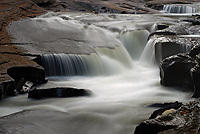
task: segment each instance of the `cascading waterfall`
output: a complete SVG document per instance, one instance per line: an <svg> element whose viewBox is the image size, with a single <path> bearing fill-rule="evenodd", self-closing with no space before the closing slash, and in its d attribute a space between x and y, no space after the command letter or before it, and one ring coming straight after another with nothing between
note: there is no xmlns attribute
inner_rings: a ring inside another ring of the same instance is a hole
<svg viewBox="0 0 200 134"><path fill-rule="evenodd" d="M149 35L150 34L148 30L144 29L140 30L136 30L132 31L126 30L128 31L122 31L121 36L120 36L123 43L125 47L129 53L131 55L132 59L138 59L144 48L147 42L147 39Z"/></svg>
<svg viewBox="0 0 200 134"><path fill-rule="evenodd" d="M106 75L119 72L123 70L125 68L130 68L132 65L131 59L126 51L123 47L118 46L118 47L112 49L106 48L97 48L95 49L96 53L93 53L89 55L66 54L50 54L42 55L41 58L41 63L44 68L46 71L47 76L86 76L91 75L89 76L102 75Z"/></svg>
<svg viewBox="0 0 200 134"><path fill-rule="evenodd" d="M41 61L43 67L44 67L47 76L65 76L84 75L88 74L87 66L84 60L81 56L72 54L46 54L41 56Z"/></svg>
<svg viewBox="0 0 200 134"><path fill-rule="evenodd" d="M165 42L170 44L169 40L167 38L163 37L158 37L160 38L150 38L142 53L140 57L140 62L144 64L149 65L155 63L156 63L156 59L158 64L159 63L164 59L162 52L166 50L163 50L162 47L162 43ZM173 48L173 45L176 50L177 48L176 53L186 53L190 51L191 50L191 46L190 46L186 44L178 44L176 43L174 44L172 40L172 46L168 47L169 48ZM156 53L155 50L156 44L157 46L157 55L154 53ZM171 53L169 52L168 52L169 54ZM176 46L174 45L176 44Z"/></svg>
<svg viewBox="0 0 200 134"><path fill-rule="evenodd" d="M175 5L164 5L163 8L162 12L169 13L200 13L200 7L199 6L197 7L193 7L190 5L179 5L173 4Z"/></svg>
<svg viewBox="0 0 200 134"><path fill-rule="evenodd" d="M155 45L157 41L157 39L155 38L150 38L145 47L140 57L140 62L144 64L151 64L155 62Z"/></svg>

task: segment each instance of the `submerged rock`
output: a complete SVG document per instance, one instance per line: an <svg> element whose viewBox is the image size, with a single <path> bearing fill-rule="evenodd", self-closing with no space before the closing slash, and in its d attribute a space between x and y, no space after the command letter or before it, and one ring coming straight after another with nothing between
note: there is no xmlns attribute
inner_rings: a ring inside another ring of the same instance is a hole
<svg viewBox="0 0 200 134"><path fill-rule="evenodd" d="M186 134L198 133L198 130L200 126L199 122L200 120L200 115L199 117L200 111L200 101L198 98L198 100L188 103L190 104L182 105L179 109L175 110L167 111L168 113L161 116L157 118L151 119L149 119L143 122L138 126L136 127L135 134L158 134L156 133L163 134L182 134L183 132Z"/></svg>
<svg viewBox="0 0 200 134"><path fill-rule="evenodd" d="M194 86L192 78L190 73L190 69L196 65L195 60L188 55L184 54L179 54L167 58L162 61L160 69L161 84L165 86L177 86L184 87L188 88L192 90Z"/></svg>
<svg viewBox="0 0 200 134"><path fill-rule="evenodd" d="M82 89L69 88L61 87L57 87L57 88L41 89L36 89L29 92L28 97L31 98L38 99L52 97L70 97L85 96L90 96L91 94L92 93L88 90Z"/></svg>

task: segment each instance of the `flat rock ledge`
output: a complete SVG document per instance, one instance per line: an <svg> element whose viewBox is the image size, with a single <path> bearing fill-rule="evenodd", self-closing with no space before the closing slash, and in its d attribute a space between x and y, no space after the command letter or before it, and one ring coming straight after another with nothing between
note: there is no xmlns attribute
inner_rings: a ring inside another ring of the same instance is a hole
<svg viewBox="0 0 200 134"><path fill-rule="evenodd" d="M153 119L149 119L145 121L143 121L140 125L136 127L135 134L145 134L149 133L154 134L192 134L200 133L200 129L199 131L200 125L200 99L196 99L196 100L184 105L183 105L178 109L177 110L172 108L172 109L167 110L161 114L163 115L161 116L157 116L157 117Z"/></svg>

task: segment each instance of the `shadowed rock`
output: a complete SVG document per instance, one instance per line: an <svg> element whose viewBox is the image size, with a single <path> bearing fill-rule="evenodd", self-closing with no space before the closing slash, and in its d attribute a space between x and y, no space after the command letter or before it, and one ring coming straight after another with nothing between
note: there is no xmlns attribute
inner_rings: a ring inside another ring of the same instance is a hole
<svg viewBox="0 0 200 134"><path fill-rule="evenodd" d="M43 98L54 97L74 97L83 96L87 96L91 95L91 92L88 90L82 89L68 88L60 87L56 87L58 88L42 89L37 89L30 91L28 97L31 98L39 99Z"/></svg>
<svg viewBox="0 0 200 134"><path fill-rule="evenodd" d="M199 98L198 100L188 103L190 104L182 105L179 109L171 111L167 114L166 114L154 119L149 119L143 122L138 126L136 127L135 134L158 134L156 133L163 134L183 134L181 133L187 134L198 133L199 125L200 127L199 122L200 118L199 117L200 110L199 103L200 105Z"/></svg>
<svg viewBox="0 0 200 134"><path fill-rule="evenodd" d="M6 98L6 97L10 96L14 96L15 94L14 89L15 91L15 87L14 80L8 80L10 81L5 81L1 83L0 84L0 99Z"/></svg>
<svg viewBox="0 0 200 134"><path fill-rule="evenodd" d="M157 44L156 42L155 49L155 57L158 64L159 65L162 60L170 56L180 53L187 53L189 50L189 46L186 46L189 44L185 45L187 44L180 44L176 42L158 42Z"/></svg>
<svg viewBox="0 0 200 134"><path fill-rule="evenodd" d="M24 66L15 66L17 67L12 67L7 70L8 75L12 77L15 80L16 84L23 78L24 78L34 81L45 81L45 72L43 68L41 67Z"/></svg>
<svg viewBox="0 0 200 134"><path fill-rule="evenodd" d="M153 119L161 115L163 115L161 114L167 110L174 109L178 110L176 109L180 108L183 104L177 101L173 103L167 103L161 104L163 103L158 104L158 103L150 105L149 107L162 107L159 109L154 111L149 118L149 119Z"/></svg>
<svg viewBox="0 0 200 134"><path fill-rule="evenodd" d="M195 60L189 56L185 54L177 54L179 55L172 56L167 58L162 61L160 69L161 84L165 86L178 86L185 87L191 89L193 89L193 81L191 77L190 70L190 69L196 65Z"/></svg>

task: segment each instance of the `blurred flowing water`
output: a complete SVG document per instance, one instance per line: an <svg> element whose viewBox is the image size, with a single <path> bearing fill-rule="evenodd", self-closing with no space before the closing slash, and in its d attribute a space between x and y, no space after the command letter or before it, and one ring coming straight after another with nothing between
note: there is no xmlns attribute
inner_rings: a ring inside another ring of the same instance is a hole
<svg viewBox="0 0 200 134"><path fill-rule="evenodd" d="M46 54L42 55L42 63L47 72L49 83L40 86L40 88L55 87L71 87L91 90L92 95L88 97L56 98L37 100L28 99L27 94L5 99L0 102L1 109L0 116L6 115L26 109L46 109L60 111L66 113L65 120L66 128L66 133L71 134L128 134L132 133L137 125L147 118L156 109L145 106L153 103L181 101L182 102L188 102L192 93L179 89L160 86L159 70L157 66L153 64L151 55L147 53L152 53L151 47L144 47L148 44L155 42L152 40L147 40L149 34L156 30L156 25L157 21L170 21L174 22L178 19L171 18L159 15L126 15L102 15L70 13L54 14L56 13L50 13L46 15L31 20L40 22L47 25L52 29L61 29L64 31L70 30L65 36L70 36L70 31L74 39L76 38L73 31L80 30L79 28L87 27L76 36L83 36L85 40L83 44L92 44L93 52L90 54L66 54L62 53L56 54ZM148 60L140 60L141 58L145 59L145 54ZM59 126L59 122L51 125ZM63 16L66 20L60 19ZM144 62L149 63L144 65ZM62 131L61 128L58 133Z"/></svg>

